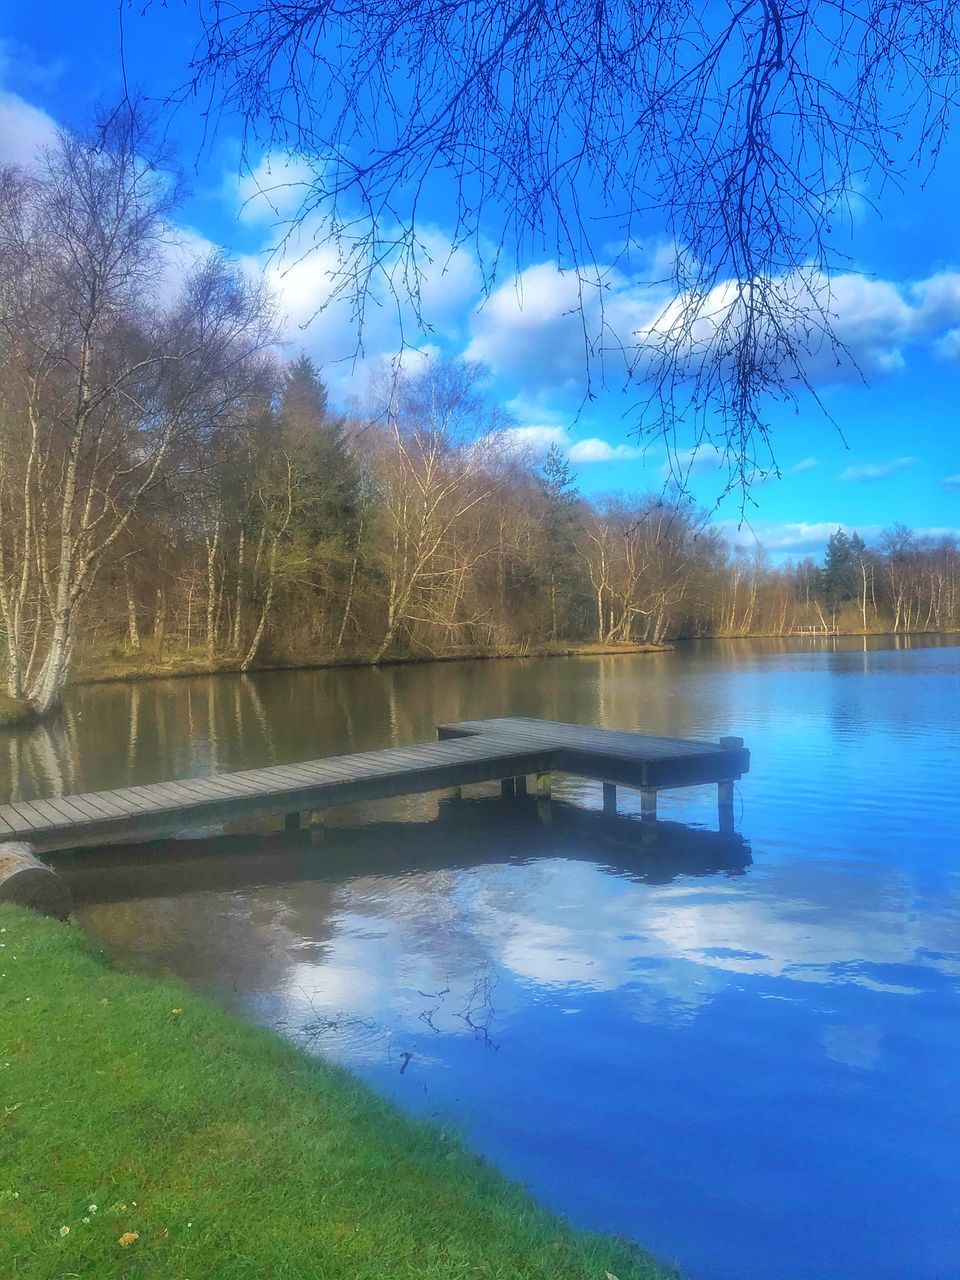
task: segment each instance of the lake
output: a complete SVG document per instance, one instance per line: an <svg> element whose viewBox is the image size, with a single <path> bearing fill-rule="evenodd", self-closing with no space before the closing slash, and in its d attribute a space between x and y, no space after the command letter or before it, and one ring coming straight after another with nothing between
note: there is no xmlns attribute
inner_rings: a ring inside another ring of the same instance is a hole
<svg viewBox="0 0 960 1280"><path fill-rule="evenodd" d="M736 838L716 835L716 787L661 795L659 829L644 840L636 794L620 791L621 818L603 819L599 785L558 778L550 812L485 787L334 810L322 842L261 832L212 834L192 845L61 858L78 903L78 920L125 966L176 974L228 1006L346 1065L402 1107L458 1129L470 1145L578 1224L631 1236L696 1280L958 1280L960 1269L960 650L956 638L702 642L653 656L455 663L80 687L72 690L60 723L0 738L0 794L24 796L110 787L430 739L435 723L509 713L681 736L743 735L753 766L736 790Z"/></svg>

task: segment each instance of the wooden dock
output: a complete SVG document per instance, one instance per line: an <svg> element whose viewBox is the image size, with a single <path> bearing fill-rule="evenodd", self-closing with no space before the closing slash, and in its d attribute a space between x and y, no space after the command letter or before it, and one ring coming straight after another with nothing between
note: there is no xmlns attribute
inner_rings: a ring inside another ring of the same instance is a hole
<svg viewBox="0 0 960 1280"><path fill-rule="evenodd" d="M733 782L749 769L749 754L739 738L725 738L714 744L519 718L505 718L442 725L437 741L292 764L97 792L0 805L0 842L26 841L39 853L119 843L135 843L266 815L283 814L288 831L299 829L303 816L337 805L419 793L499 780L504 795L524 794L528 776L535 776L540 800L549 800L553 772L571 773L603 782L604 810L615 810L617 785L640 789L642 817L654 820L659 789L717 783L721 831L733 829Z"/></svg>

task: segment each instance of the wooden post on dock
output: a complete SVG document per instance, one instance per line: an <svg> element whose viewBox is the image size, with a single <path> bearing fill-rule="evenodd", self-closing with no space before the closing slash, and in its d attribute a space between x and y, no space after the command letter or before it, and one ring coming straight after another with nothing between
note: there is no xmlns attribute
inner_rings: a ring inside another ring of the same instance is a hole
<svg viewBox="0 0 960 1280"><path fill-rule="evenodd" d="M301 817L299 811L295 811L286 814L284 818L284 830L287 832L298 832L301 828Z"/></svg>
<svg viewBox="0 0 960 1280"><path fill-rule="evenodd" d="M734 831L734 785L732 781L718 783L718 821L719 829L722 833L729 834Z"/></svg>
<svg viewBox="0 0 960 1280"><path fill-rule="evenodd" d="M732 780L718 782L718 825L721 832L727 834L732 833L734 829L734 784ZM742 737L736 736L726 736L719 739L719 744L722 748L733 749L740 749L744 746Z"/></svg>
<svg viewBox="0 0 960 1280"><path fill-rule="evenodd" d="M515 788L515 779L512 777L501 779L501 796L505 798L510 798L514 797L516 793Z"/></svg>
<svg viewBox="0 0 960 1280"><path fill-rule="evenodd" d="M615 816L617 812L617 797L616 785L608 782L603 782L602 786L603 796L603 812L608 815Z"/></svg>
<svg viewBox="0 0 960 1280"><path fill-rule="evenodd" d="M552 795L552 774L549 772L541 772L537 774L537 794L539 799L544 800L550 800Z"/></svg>
<svg viewBox="0 0 960 1280"><path fill-rule="evenodd" d="M641 820L645 822L656 822L657 818L657 792L655 788L645 787L640 788L641 806Z"/></svg>
<svg viewBox="0 0 960 1280"><path fill-rule="evenodd" d="M515 794L518 796L527 796L527 779L526 775L519 775L514 779L515 785Z"/></svg>

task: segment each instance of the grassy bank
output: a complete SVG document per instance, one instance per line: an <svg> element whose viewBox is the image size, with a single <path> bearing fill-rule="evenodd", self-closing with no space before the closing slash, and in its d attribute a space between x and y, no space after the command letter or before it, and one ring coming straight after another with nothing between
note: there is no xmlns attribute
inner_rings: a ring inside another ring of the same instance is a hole
<svg viewBox="0 0 960 1280"><path fill-rule="evenodd" d="M44 1280L67 1276L148 1280L479 1280L663 1280L669 1273L626 1244L573 1231L440 1131L409 1121L346 1074L305 1057L267 1032L240 1023L178 985L131 976L112 969L79 931L13 908L0 906L0 1218L0 1276Z"/></svg>
<svg viewBox="0 0 960 1280"><path fill-rule="evenodd" d="M250 672L311 670L456 662L549 657L603 656L668 652L674 647L670 644L629 644L603 645L588 642L580 644L559 642L533 646L515 646L494 650L460 650L439 654L416 653L390 655L375 663L372 657L363 655L319 656L257 664ZM211 665L200 651L168 653L161 661L145 649L140 653L95 652L83 654L71 678L71 684L107 683L217 674L237 674L240 670L239 659L219 658Z"/></svg>

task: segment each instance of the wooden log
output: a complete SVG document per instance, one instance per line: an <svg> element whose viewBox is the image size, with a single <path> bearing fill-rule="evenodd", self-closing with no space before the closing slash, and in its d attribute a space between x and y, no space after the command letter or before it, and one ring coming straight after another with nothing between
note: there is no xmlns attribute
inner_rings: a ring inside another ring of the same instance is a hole
<svg viewBox="0 0 960 1280"><path fill-rule="evenodd" d="M36 857L30 845L25 842L0 843L0 901L30 908L40 913L65 920L71 912L72 900L69 888L65 881Z"/></svg>

